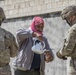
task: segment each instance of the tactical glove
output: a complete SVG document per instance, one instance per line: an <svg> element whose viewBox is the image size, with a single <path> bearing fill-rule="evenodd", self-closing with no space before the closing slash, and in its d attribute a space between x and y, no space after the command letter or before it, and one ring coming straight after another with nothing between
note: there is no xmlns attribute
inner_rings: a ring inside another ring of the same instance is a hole
<svg viewBox="0 0 76 75"><path fill-rule="evenodd" d="M67 60L67 58L66 57L61 55L59 51L56 53L56 54L58 58L65 60Z"/></svg>

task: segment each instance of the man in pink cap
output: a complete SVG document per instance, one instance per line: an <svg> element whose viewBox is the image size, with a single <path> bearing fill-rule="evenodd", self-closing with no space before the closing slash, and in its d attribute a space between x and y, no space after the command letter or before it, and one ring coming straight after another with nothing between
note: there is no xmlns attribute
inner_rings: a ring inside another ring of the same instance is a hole
<svg viewBox="0 0 76 75"><path fill-rule="evenodd" d="M54 58L53 53L48 43L47 39L43 34L44 22L42 18L38 16L37 16L35 17L34 17L32 22L29 28L27 29L19 29L17 33L17 39L19 46L19 50L18 54L14 63L15 68L16 66L15 75L44 75L45 63L45 61L48 62L52 61ZM45 43L45 47L44 47L46 50L44 53L40 54L33 52L32 49L33 46L35 41L38 43L40 43L44 42Z"/></svg>

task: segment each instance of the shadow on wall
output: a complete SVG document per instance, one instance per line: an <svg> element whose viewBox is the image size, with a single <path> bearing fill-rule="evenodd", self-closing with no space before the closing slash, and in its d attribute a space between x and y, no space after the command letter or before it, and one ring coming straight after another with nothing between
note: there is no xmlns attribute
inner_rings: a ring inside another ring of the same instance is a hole
<svg viewBox="0 0 76 75"><path fill-rule="evenodd" d="M45 22L44 33L47 38L48 38L48 43L49 41L50 46L53 50L55 57L54 61L49 63L46 63L46 67L45 71L46 75L51 75L49 74L54 75L66 75L66 70L67 72L66 68L67 70L66 66L66 62L57 58L56 56L56 52L62 47L64 36L66 32L66 31L69 27L66 23L66 22L61 19L59 15L61 14L59 13L54 14L50 15L51 14L39 15L42 16ZM11 32L16 36L16 31L21 28L28 28L32 20L33 16L28 17L24 18L26 17L22 18L12 19L7 20L5 23L3 23L2 27ZM10 63L11 65L11 63L13 60L13 58ZM12 64L11 67L12 69ZM12 71L13 73L13 70Z"/></svg>

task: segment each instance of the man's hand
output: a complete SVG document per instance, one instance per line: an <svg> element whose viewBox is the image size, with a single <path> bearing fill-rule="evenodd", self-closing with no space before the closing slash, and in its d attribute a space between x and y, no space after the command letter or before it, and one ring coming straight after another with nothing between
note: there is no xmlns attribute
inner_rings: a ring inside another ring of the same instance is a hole
<svg viewBox="0 0 76 75"><path fill-rule="evenodd" d="M65 60L67 60L67 58L66 57L61 55L59 51L56 53L56 54L58 58Z"/></svg>
<svg viewBox="0 0 76 75"><path fill-rule="evenodd" d="M42 35L35 32L34 31L32 35L34 36L32 37L36 37L41 41L43 41L43 36Z"/></svg>
<svg viewBox="0 0 76 75"><path fill-rule="evenodd" d="M48 62L53 61L54 57L52 55L50 51L46 51L44 52L45 58L45 60L48 64Z"/></svg>

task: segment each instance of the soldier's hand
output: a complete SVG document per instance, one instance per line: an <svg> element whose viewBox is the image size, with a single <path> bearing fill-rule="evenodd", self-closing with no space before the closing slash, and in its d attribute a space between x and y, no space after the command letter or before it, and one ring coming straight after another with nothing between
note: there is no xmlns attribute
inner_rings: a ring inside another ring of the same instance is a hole
<svg viewBox="0 0 76 75"><path fill-rule="evenodd" d="M58 58L65 60L67 60L67 58L66 57L61 55L59 51L56 53L56 54Z"/></svg>

